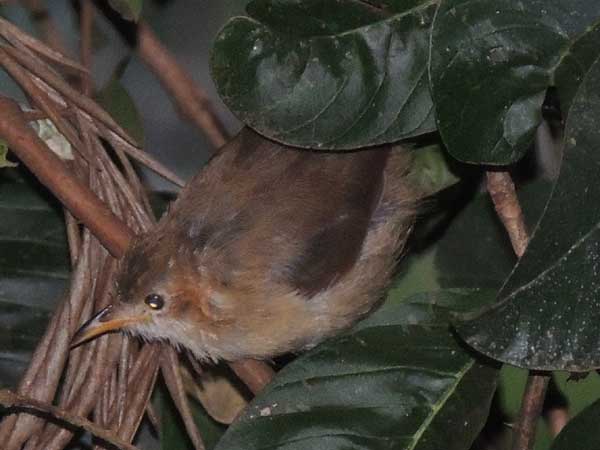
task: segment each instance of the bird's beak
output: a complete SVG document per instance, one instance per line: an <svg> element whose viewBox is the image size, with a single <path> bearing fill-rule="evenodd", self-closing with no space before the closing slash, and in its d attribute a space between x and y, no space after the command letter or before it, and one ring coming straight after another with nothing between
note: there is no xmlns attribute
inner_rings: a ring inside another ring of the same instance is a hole
<svg viewBox="0 0 600 450"><path fill-rule="evenodd" d="M144 322L149 320L149 316L145 315L134 317L120 317L113 305L108 305L80 327L73 337L71 347L74 348L82 343L107 332L121 329L125 326Z"/></svg>

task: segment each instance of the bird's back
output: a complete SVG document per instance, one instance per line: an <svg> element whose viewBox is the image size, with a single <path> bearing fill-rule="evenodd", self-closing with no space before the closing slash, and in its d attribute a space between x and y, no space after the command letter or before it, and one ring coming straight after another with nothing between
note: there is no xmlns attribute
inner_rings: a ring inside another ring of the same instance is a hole
<svg viewBox="0 0 600 450"><path fill-rule="evenodd" d="M224 358L247 356L263 357L312 345L368 313L381 297L388 283L399 253L414 219L415 195L405 181L410 159L405 150L376 148L354 152L332 153L293 149L262 138L246 128L232 142L221 149L183 191L167 216L161 220L156 233L162 237L147 243L155 248L152 253L172 261L173 257L160 249L177 247L174 256L192 266L189 270L210 278L224 298L235 297L235 306L229 305L231 326L229 340L238 341L242 347L223 351Z"/></svg>

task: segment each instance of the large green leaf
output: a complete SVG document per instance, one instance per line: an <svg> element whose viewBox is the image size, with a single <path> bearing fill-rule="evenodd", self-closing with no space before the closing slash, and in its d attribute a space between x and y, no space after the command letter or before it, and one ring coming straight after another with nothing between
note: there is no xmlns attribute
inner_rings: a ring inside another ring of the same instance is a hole
<svg viewBox="0 0 600 450"><path fill-rule="evenodd" d="M491 308L483 311L459 327L460 334L476 349L496 359L527 368L580 371L600 367L600 336L597 325L600 319L600 210L597 206L600 195L600 185L597 181L600 162L600 128L600 57L592 65L574 99L568 118L565 135L565 153L561 171L543 217L533 235L526 251L499 294L499 302Z"/></svg>
<svg viewBox="0 0 600 450"><path fill-rule="evenodd" d="M0 386L14 385L28 361L30 353L44 330L49 315L66 286L69 270L69 263L63 219L60 210L41 194L32 183L18 176L11 170L0 171L0 212L2 216L0 223L0 349Z"/></svg>
<svg viewBox="0 0 600 450"><path fill-rule="evenodd" d="M276 448L285 449L301 449L312 448L332 450L338 448L390 449L428 449L467 450L485 421L495 384L497 369L479 363L461 349L448 329L450 311L472 308L478 301L474 296L452 291L415 295L399 304L392 302L344 335L326 342L289 364L228 430L217 446L219 450Z"/></svg>
<svg viewBox="0 0 600 450"><path fill-rule="evenodd" d="M428 53L429 31L435 5L435 0L393 0L374 2L359 2L352 0L254 0L247 7L249 17L237 17L228 22L217 37L211 56L211 71L219 93L227 105L243 122L272 139L296 146L329 149L348 149L394 141L434 130L433 110L426 72Z"/></svg>
<svg viewBox="0 0 600 450"><path fill-rule="evenodd" d="M585 0L485 0L474 2L470 0L443 0L439 8L433 27L432 35L430 77L439 130L451 154L462 161L493 164L508 164L522 157L531 141L540 119L542 104L547 87L555 83L553 75L562 57L569 53L574 40L600 15L600 10L596 2ZM575 80L568 76L567 86Z"/></svg>

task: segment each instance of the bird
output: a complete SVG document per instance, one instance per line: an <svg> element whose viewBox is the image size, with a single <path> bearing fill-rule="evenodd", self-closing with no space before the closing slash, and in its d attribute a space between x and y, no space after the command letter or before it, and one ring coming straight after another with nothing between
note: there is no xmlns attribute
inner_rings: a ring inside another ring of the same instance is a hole
<svg viewBox="0 0 600 450"><path fill-rule="evenodd" d="M321 151L291 147L271 140L246 127L219 150L189 182L153 230L136 238L121 260L111 304L97 313L74 335L73 347L104 333L118 330L148 340L163 340L179 349L187 349L200 361L232 361L249 358L266 359L311 348L325 339L342 332L373 311L383 300L415 220L421 194L410 184L411 151L401 146L386 145L351 151Z"/></svg>

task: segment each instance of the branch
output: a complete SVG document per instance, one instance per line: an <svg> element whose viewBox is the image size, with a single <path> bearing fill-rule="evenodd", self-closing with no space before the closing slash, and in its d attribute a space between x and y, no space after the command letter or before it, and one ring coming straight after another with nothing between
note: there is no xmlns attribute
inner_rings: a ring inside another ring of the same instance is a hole
<svg viewBox="0 0 600 450"><path fill-rule="evenodd" d="M21 42L26 47L49 60L59 64L66 68L78 73L85 72L86 68L68 58L61 53L48 46L42 42L21 31L20 29L8 21L0 17L0 34L9 42L16 46Z"/></svg>
<svg viewBox="0 0 600 450"><path fill-rule="evenodd" d="M218 148L225 144L228 138L226 131L220 120L214 111L211 102L206 94L192 79L185 70L163 45L145 22L141 21L138 25L138 50L140 57L153 71L164 87L173 98L177 106L183 115L205 133L213 145Z"/></svg>
<svg viewBox="0 0 600 450"><path fill-rule="evenodd" d="M161 353L160 360L161 369L163 373L163 378L168 389L172 399L176 406L195 450L204 450L205 446L194 420L188 401L183 384L177 354L173 348L164 348Z"/></svg>
<svg viewBox="0 0 600 450"><path fill-rule="evenodd" d="M67 99L94 118L103 123L116 132L119 136L135 145L137 145L124 129L117 124L111 116L91 99L80 94L77 90L72 87L54 71L47 70L34 59L28 55L9 46L2 46L2 49L20 64L33 74L41 79L51 87L63 95Z"/></svg>
<svg viewBox="0 0 600 450"><path fill-rule="evenodd" d="M83 1L79 4L81 5L80 18L80 59L83 65L88 71L81 74L80 80L82 93L87 96L91 96L93 90L92 79L89 71L90 71L92 64L92 41L93 27L94 11L92 2L88 1Z"/></svg>
<svg viewBox="0 0 600 450"><path fill-rule="evenodd" d="M103 244L112 255L119 258L123 255L133 236L132 231L116 217L104 203L84 184L75 177L71 173L57 156L48 149L46 145L27 124L22 112L16 102L5 97L0 97L0 109L3 113L0 117L0 134L12 150L19 158L36 176L45 186L49 188L75 217L82 221Z"/></svg>
<svg viewBox="0 0 600 450"><path fill-rule="evenodd" d="M487 188L495 207L496 211L508 234L514 251L518 258L522 257L526 249L529 239L524 219L512 179L507 171L491 172L487 171ZM530 373L522 399L518 420L514 428L513 435L512 450L531 450L534 443L538 418L541 414L547 387L550 379L550 375L542 375Z"/></svg>
<svg viewBox="0 0 600 450"><path fill-rule="evenodd" d="M55 154L49 150L45 144L28 125L20 108L13 100L0 96L0 111L4 111L0 118L0 135L19 158L35 175L65 206L75 217L82 221L116 259L122 257L134 236L132 230L113 214L107 206L86 186L75 177ZM267 364L258 361L248 360L235 363L238 369L234 369L241 379L254 393L261 389L272 377L273 372Z"/></svg>
<svg viewBox="0 0 600 450"><path fill-rule="evenodd" d="M545 396L548 385L550 379L549 375L530 374L528 378L524 393L521 402L518 420L513 429L513 435L512 450L528 450L532 449L534 445L537 425L538 420L541 414Z"/></svg>
<svg viewBox="0 0 600 450"><path fill-rule="evenodd" d="M126 450L138 450L137 447L121 439L111 432L80 416L75 415L49 404L30 398L24 397L7 390L0 390L0 403L7 408L16 408L29 410L33 410L49 414L61 421L66 422L77 427L82 428L104 441L115 447Z"/></svg>

